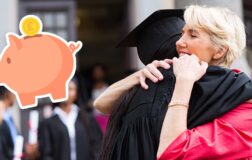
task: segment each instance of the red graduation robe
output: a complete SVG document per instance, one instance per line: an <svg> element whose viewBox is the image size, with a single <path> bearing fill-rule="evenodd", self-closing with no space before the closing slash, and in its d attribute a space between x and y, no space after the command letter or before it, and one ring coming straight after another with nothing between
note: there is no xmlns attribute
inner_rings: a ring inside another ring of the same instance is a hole
<svg viewBox="0 0 252 160"><path fill-rule="evenodd" d="M244 103L222 116L213 120L213 121L208 123L183 132L171 143L160 157L159 160L178 159L194 160L197 159L213 159L217 160L236 159L252 159L252 103Z"/></svg>

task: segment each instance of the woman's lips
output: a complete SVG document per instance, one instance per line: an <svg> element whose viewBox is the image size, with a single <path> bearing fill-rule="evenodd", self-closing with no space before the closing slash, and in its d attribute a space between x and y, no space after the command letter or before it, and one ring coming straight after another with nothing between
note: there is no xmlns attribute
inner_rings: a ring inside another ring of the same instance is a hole
<svg viewBox="0 0 252 160"><path fill-rule="evenodd" d="M179 52L179 54L180 56L185 55L191 55L191 53L185 52Z"/></svg>

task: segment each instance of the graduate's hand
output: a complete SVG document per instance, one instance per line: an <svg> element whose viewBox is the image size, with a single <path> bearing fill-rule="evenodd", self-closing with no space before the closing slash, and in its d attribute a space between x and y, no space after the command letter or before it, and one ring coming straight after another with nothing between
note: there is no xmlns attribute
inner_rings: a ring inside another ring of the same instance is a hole
<svg viewBox="0 0 252 160"><path fill-rule="evenodd" d="M145 89L148 89L148 86L145 81L146 81L146 78L150 79L151 81L155 83L163 79L163 75L161 73L158 69L160 67L164 68L165 69L169 69L172 62L172 60L168 59L164 59L166 60L155 60L151 63L147 65L142 69L141 69L139 73L140 73L139 78L141 86Z"/></svg>

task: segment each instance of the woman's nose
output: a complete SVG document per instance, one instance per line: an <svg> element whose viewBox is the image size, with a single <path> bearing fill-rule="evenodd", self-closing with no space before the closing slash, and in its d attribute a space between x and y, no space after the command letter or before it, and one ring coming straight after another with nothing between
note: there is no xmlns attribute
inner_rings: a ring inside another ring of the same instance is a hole
<svg viewBox="0 0 252 160"><path fill-rule="evenodd" d="M182 48L186 47L186 45L183 35L176 43L176 46L179 47L184 47Z"/></svg>

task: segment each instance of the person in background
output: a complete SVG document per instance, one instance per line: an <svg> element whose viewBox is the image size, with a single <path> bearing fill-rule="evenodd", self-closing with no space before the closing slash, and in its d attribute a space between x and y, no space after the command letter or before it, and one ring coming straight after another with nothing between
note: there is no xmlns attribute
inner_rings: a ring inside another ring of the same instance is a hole
<svg viewBox="0 0 252 160"><path fill-rule="evenodd" d="M54 109L54 115L51 117L42 121L39 126L38 132L39 152L39 159L44 160L85 160L96 160L98 157L100 146L102 139L102 133L92 114L89 113L82 109L77 102L77 93L78 83L76 79L72 79L69 84L69 98L65 101L58 104L54 104L57 106Z"/></svg>
<svg viewBox="0 0 252 160"><path fill-rule="evenodd" d="M16 136L20 134L19 133L16 127L11 114L10 109L13 105L15 101L15 95L5 88L6 87L1 86L0 89L0 139L0 151L1 155L0 156L0 160L4 159L11 160L14 158L14 152L15 142ZM29 145L28 143L23 151L24 154L22 156L23 159L32 160L35 158L37 153L34 151L38 150L36 145Z"/></svg>
<svg viewBox="0 0 252 160"><path fill-rule="evenodd" d="M3 117L4 111L5 109L4 104L1 100L0 103L0 159L2 160L6 160L6 156L5 158L3 149L4 148L3 143L3 137L2 132L3 134L2 127Z"/></svg>
<svg viewBox="0 0 252 160"><path fill-rule="evenodd" d="M91 72L91 81L92 85L91 94L91 99L89 103L89 105L93 107L93 101L98 97L107 89L108 85L108 84L105 79L106 79L106 74L107 70L105 66L101 64L95 64L92 69ZM99 111L95 108L94 109L94 115L104 134L106 131L107 125L109 117L110 116L106 115Z"/></svg>
<svg viewBox="0 0 252 160"><path fill-rule="evenodd" d="M13 94L4 87L2 85L0 88L0 102L2 115L1 113L2 120L1 129L1 144L3 152L3 157L4 157L9 160L12 160L14 156L14 152L13 154L14 149L15 139L18 134L18 133L17 129L15 125L9 109L12 107L15 101L15 99L14 94Z"/></svg>

